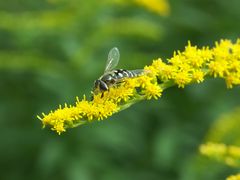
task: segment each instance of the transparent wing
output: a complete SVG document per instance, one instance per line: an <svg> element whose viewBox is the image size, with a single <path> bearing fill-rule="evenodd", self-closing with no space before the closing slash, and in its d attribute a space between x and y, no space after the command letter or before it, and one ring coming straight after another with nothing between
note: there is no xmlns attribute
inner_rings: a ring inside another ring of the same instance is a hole
<svg viewBox="0 0 240 180"><path fill-rule="evenodd" d="M103 72L107 72L113 70L117 65L119 61L120 57L120 53L117 47L113 47L115 48L112 48L109 52L107 61L105 71Z"/></svg>
<svg viewBox="0 0 240 180"><path fill-rule="evenodd" d="M137 75L142 75L146 73L148 73L148 71L143 69L138 69L134 70L130 70L130 72L134 73L132 74L139 76Z"/></svg>

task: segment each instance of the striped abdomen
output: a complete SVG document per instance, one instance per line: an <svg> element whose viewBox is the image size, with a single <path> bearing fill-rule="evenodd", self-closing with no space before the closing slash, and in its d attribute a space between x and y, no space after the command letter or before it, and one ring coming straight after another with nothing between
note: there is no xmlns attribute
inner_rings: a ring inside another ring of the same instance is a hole
<svg viewBox="0 0 240 180"><path fill-rule="evenodd" d="M102 76L100 79L108 84L111 83L115 83L115 82L124 78L130 78L139 76L141 74L140 72L138 73L134 71L131 71L122 69L119 69L115 70L111 72L110 72L107 74Z"/></svg>

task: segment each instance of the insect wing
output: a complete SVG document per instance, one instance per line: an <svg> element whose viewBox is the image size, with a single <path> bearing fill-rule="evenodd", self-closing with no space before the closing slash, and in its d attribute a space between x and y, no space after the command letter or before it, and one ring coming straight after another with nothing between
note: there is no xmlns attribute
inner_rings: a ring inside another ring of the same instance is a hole
<svg viewBox="0 0 240 180"><path fill-rule="evenodd" d="M105 73L110 71L114 69L117 65L119 61L120 57L120 53L117 47L113 47L115 48L112 48L109 52L107 61L105 71L104 71Z"/></svg>
<svg viewBox="0 0 240 180"><path fill-rule="evenodd" d="M143 69L137 69L135 70L130 70L131 73L135 76L140 76L146 73L147 73L147 71Z"/></svg>

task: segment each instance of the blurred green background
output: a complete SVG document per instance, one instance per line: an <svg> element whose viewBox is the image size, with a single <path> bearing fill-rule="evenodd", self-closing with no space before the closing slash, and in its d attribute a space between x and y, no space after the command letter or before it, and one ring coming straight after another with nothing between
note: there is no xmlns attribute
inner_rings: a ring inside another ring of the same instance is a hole
<svg viewBox="0 0 240 180"><path fill-rule="evenodd" d="M150 64L154 58L161 57L165 59L170 58L175 50L183 50L189 39L195 45L201 46L206 45L213 46L215 41L225 38L235 40L239 37L240 27L240 0L168 0L170 13L158 13L150 8L142 5L133 0L105 0L101 1L93 0L84 1L78 0L1 0L0 5L0 137L0 179L9 180L55 179L82 180L177 180L219 180L238 171L224 165L205 158L199 155L198 146L205 141L206 134L211 130L211 124L223 114L232 111L236 106L240 106L240 99L239 87L228 91L223 80L208 80L202 84L191 85L183 89L174 88L168 89L158 101L144 101L106 120L89 124L69 130L60 136L48 129L41 129L41 122L37 119L36 115L55 109L61 104L67 103L73 104L76 96L89 95L94 80L103 73L108 51L116 45L121 51L121 59L118 67L128 69L138 69Z"/></svg>

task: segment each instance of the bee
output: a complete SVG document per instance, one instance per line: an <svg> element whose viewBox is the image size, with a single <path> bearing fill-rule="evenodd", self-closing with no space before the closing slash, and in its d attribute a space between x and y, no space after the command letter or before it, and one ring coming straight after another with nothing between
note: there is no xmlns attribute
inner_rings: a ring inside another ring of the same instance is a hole
<svg viewBox="0 0 240 180"><path fill-rule="evenodd" d="M105 70L103 75L96 80L95 81L94 83L93 94L97 94L100 92L102 93L102 97L105 91L109 90L110 87L117 85L123 82L127 78L131 78L139 76L143 74L145 70L141 69L134 70L116 69L114 71L114 69L118 64L120 57L120 53L117 47L113 47L109 52L106 64Z"/></svg>

